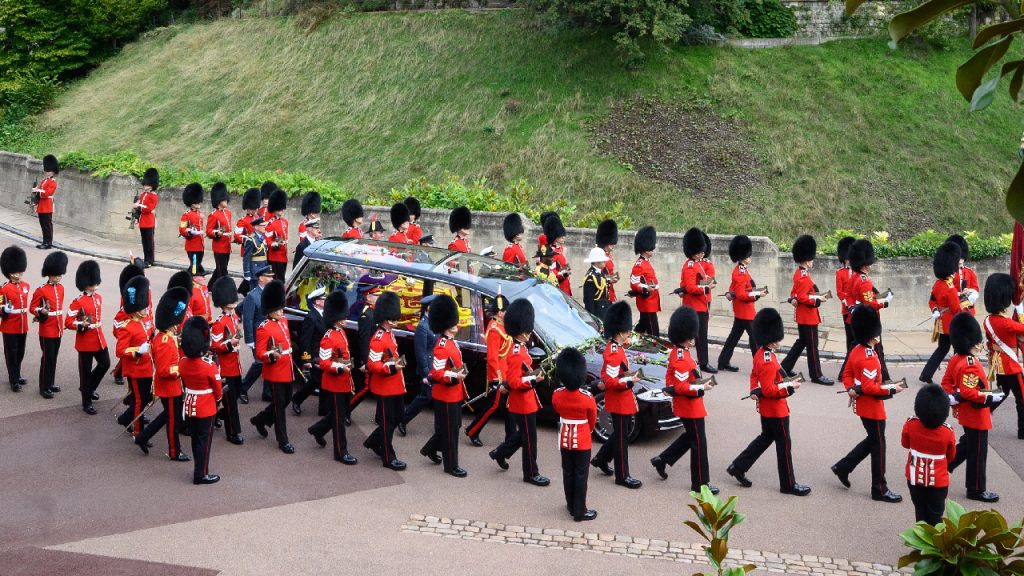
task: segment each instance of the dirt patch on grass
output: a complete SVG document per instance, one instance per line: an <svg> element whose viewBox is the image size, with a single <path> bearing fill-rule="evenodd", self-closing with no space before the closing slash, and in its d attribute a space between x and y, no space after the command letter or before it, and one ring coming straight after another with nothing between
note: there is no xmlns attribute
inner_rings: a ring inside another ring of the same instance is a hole
<svg viewBox="0 0 1024 576"><path fill-rule="evenodd" d="M591 129L591 136L597 148L602 154L613 156L636 172L653 179L670 183L680 190L698 197L707 197L746 192L758 186L764 180L764 169L760 161L752 152L752 144L740 122L718 116L706 109L652 100L635 100L617 104L606 119Z"/></svg>

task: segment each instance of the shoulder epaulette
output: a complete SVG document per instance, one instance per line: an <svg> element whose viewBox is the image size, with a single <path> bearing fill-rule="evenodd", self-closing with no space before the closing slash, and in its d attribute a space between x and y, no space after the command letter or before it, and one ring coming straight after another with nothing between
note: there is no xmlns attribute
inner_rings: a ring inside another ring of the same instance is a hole
<svg viewBox="0 0 1024 576"><path fill-rule="evenodd" d="M975 363L975 358L973 355L969 355L968 357L967 355L967 364L972 367Z"/></svg>
<svg viewBox="0 0 1024 576"><path fill-rule="evenodd" d="M766 349L763 354L763 358L765 362L769 362L771 359L771 351Z"/></svg>
<svg viewBox="0 0 1024 576"><path fill-rule="evenodd" d="M808 276L808 272L807 269L803 268L800 268L801 277L806 277Z"/></svg>
<svg viewBox="0 0 1024 576"><path fill-rule="evenodd" d="M580 388L579 391L580 392L585 395L589 397L590 397L594 396L589 391L582 388Z"/></svg>
<svg viewBox="0 0 1024 576"><path fill-rule="evenodd" d="M378 339L382 338L384 331L382 328L378 328L375 334L374 339Z"/></svg>
<svg viewBox="0 0 1024 576"><path fill-rule="evenodd" d="M866 281L870 279L866 273L860 273L860 278L862 281Z"/></svg>
<svg viewBox="0 0 1024 576"><path fill-rule="evenodd" d="M609 343L609 351L613 353L617 352L618 350L618 344L613 341Z"/></svg>

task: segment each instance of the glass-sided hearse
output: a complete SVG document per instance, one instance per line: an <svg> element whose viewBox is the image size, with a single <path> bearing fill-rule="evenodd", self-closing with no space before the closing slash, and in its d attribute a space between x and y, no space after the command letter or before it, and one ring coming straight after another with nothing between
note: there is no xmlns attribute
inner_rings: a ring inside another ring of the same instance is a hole
<svg viewBox="0 0 1024 576"><path fill-rule="evenodd" d="M535 329L531 344L531 355L550 372L552 359L561 347L579 346L588 359L590 384L600 411L596 436L603 440L608 434L609 420L603 409L603 393L597 389L604 341L600 337L599 323L581 305L552 285L536 279L529 271L493 258L429 247L360 239L329 238L316 242L305 249L305 255L288 279L286 312L294 335L307 311L306 295L319 287L346 291L351 308L347 324L350 342L356 342L357 318L363 304L356 286L365 276L384 277L385 288L398 294L402 304L402 317L396 332L401 352L407 358L406 381L409 395L415 395L418 385L413 348L413 335L420 318L420 299L430 294L447 293L460 305L460 320L457 338L469 371L467 386L471 398L477 398L485 389L485 330L489 319L485 314L486 304L499 293L511 300L527 298L535 308ZM671 413L671 399L660 391L664 381L666 344L663 340L644 339L633 346L631 363L637 366L639 360L648 360L643 366L644 380L636 389L639 407L630 438L635 440L640 434L679 427L682 423ZM554 418L549 402L555 385L549 379L537 385L543 407L540 415ZM468 407L475 411L484 410L494 399L489 395L477 400Z"/></svg>

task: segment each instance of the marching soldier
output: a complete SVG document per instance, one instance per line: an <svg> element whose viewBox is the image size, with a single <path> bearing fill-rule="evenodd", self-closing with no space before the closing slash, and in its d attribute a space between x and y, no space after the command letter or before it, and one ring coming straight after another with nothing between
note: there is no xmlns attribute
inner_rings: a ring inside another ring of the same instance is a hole
<svg viewBox="0 0 1024 576"><path fill-rule="evenodd" d="M211 240L213 255L215 263L215 269L210 279L211 284L221 277L227 275L231 251L231 246L234 236L232 228L232 213L228 207L229 197L228 190L224 182L216 182L210 190L211 204L213 208L207 219L206 234Z"/></svg>
<svg viewBox="0 0 1024 576"><path fill-rule="evenodd" d="M421 204L417 198L411 196L406 198L403 202L409 210L410 216L410 224L407 230L406 234L412 244L420 244L423 236L423 232L419 222L421 215Z"/></svg>
<svg viewBox="0 0 1024 576"><path fill-rule="evenodd" d="M366 365L369 391L377 396L376 420L378 425L362 444L381 458L385 468L400 471L406 469L406 464L397 457L393 447L394 432L404 412L403 398L406 391L403 370L405 363L404 357L399 355L397 343L392 330L401 317L401 305L398 297L394 292L386 291L379 297L373 311L373 320L377 327L369 346Z"/></svg>
<svg viewBox="0 0 1024 576"><path fill-rule="evenodd" d="M54 155L46 155L43 159L43 180L31 191L38 196L35 208L41 228L42 242L35 247L42 249L51 249L53 238L53 225L52 218L55 194L57 189L57 184L55 177L60 171L59 163Z"/></svg>
<svg viewBox="0 0 1024 576"><path fill-rule="evenodd" d="M234 237L233 241L239 245L240 255L243 259L243 276L246 265L245 260L246 244L248 239L254 234L254 228L251 222L257 217L257 212L260 206L260 194L258 189L254 188L250 188L244 194L242 200L242 207L246 214L237 221L234 231ZM240 294L244 295L248 290L249 281L244 277L239 290Z"/></svg>
<svg viewBox="0 0 1024 576"><path fill-rule="evenodd" d="M122 311L128 316L121 328L115 330L117 339L116 354L119 360L123 377L127 379L130 390L130 404L126 411L118 418L118 423L126 427L132 425L131 435L138 437L142 432L143 424L143 411L152 403L153 367L149 330L145 324L149 312L150 300L150 283L142 274L128 279L122 292Z"/></svg>
<svg viewBox="0 0 1024 576"><path fill-rule="evenodd" d="M239 391L239 400L244 404L248 404L247 392L255 381L263 374L263 359L256 351L256 341L257 329L265 321L266 316L262 311L262 298L263 290L273 279L273 271L266 262L256 262L254 265L255 283L246 295L242 305L243 332L245 343L251 350L253 360L242 380ZM263 401L271 401L271 393L269 384L264 381L262 396Z"/></svg>
<svg viewBox="0 0 1024 576"><path fill-rule="evenodd" d="M376 213L371 214L371 220L368 226L367 233L371 240L380 241L384 240L385 230L383 225L377 217Z"/></svg>
<svg viewBox="0 0 1024 576"><path fill-rule="evenodd" d="M981 362L976 355L982 347L982 331L975 318L966 312L960 312L953 319L950 326L951 344L955 354L947 366L942 382L942 387L953 399L953 412L964 430L956 445L956 456L949 464L949 471L953 472L960 464L967 463L966 478L967 498L984 502L995 502L999 500L999 495L987 490L987 474L988 431L992 428L991 409L998 406L1005 398L1003 393L991 389Z"/></svg>
<svg viewBox="0 0 1024 576"><path fill-rule="evenodd" d="M933 526L939 523L944 512L949 483L948 463L955 458L956 438L953 430L946 422L950 411L949 398L939 385L929 384L919 389L914 405L915 416L907 419L901 437L903 447L909 450L905 471L917 522L924 521Z"/></svg>
<svg viewBox="0 0 1024 576"><path fill-rule="evenodd" d="M634 252L638 257L631 270L629 296L636 298L636 306L640 317L634 331L659 337L658 313L661 309L657 275L650 260L656 248L656 229L651 226L646 226L637 231L634 240Z"/></svg>
<svg viewBox="0 0 1024 576"><path fill-rule="evenodd" d="M66 271L68 259L64 252L59 251L48 254L43 263L41 275L48 280L34 291L29 307L39 325L39 338L42 354L40 363L39 382L40 395L47 399L52 399L54 394L61 390L55 381L56 369L64 323L62 319L64 301L64 287L60 282Z"/></svg>
<svg viewBox="0 0 1024 576"><path fill-rule="evenodd" d="M431 303L428 314L429 327L438 337L432 356L432 366L428 374L432 382L432 396L434 404L434 433L419 452L436 463L443 463L443 468L446 473L458 478L467 477L467 472L458 465L458 436L461 425L462 403L469 397L463 380L469 374L463 363L462 355L455 338L458 329L459 309L454 299L446 294L441 294ZM436 456L439 450L442 456Z"/></svg>
<svg viewBox="0 0 1024 576"><path fill-rule="evenodd" d="M554 251L552 270L556 278L559 289L570 296L572 295L570 278L571 270L566 258L564 242L567 234L558 215L552 215L545 220L543 227L547 243Z"/></svg>
<svg viewBox="0 0 1024 576"><path fill-rule="evenodd" d="M850 236L845 236L837 242L837 255L840 265L835 274L836 297L840 304L846 338L846 348L848 352L853 349L856 343L850 323L850 310L852 306L849 291L849 286L853 273L849 266L848 254L850 246L856 239Z"/></svg>
<svg viewBox="0 0 1024 576"><path fill-rule="evenodd" d="M295 392L292 398L292 410L296 416L301 415L301 404L316 391L321 390L321 372L316 356L319 352L319 345L328 328L323 316L327 292L326 288L321 286L306 296L307 308L307 314L302 322L299 335L298 350L301 373L305 376L306 380L301 388ZM323 416L327 414L326 395L320 394L319 399L318 415Z"/></svg>
<svg viewBox="0 0 1024 576"><path fill-rule="evenodd" d="M361 228L364 215L363 207L359 201L355 199L348 199L343 204L341 210L343 220L349 227L342 235L343 239L354 238L362 238L363 234Z"/></svg>
<svg viewBox="0 0 1024 576"><path fill-rule="evenodd" d="M681 271L680 290L682 294L682 304L694 308L700 321L697 343L698 362L702 371L711 374L717 373L717 369L710 367L708 344L709 306L712 291L717 285L714 277L707 268L704 256L708 248L703 232L697 228L691 228L684 234L683 241L684 254L688 258Z"/></svg>
<svg viewBox="0 0 1024 576"><path fill-rule="evenodd" d="M370 390L368 384L369 374L366 370L370 345L377 328L374 318L376 302L383 291L383 276L379 281L371 276L365 276L359 280L357 291L364 296L362 306L356 305L359 312L357 319L357 333L358 339L356 348L353 353L354 365L358 370L353 375L355 393L350 400L347 423L350 423L351 412L361 403Z"/></svg>
<svg viewBox="0 0 1024 576"><path fill-rule="evenodd" d="M406 233L410 224L410 215L408 207L403 203L397 203L392 206L390 211L391 221L395 231L388 238L389 242L404 244L412 244L413 242L408 237Z"/></svg>
<svg viewBox="0 0 1024 576"><path fill-rule="evenodd" d="M958 289L961 299L965 300L968 304L965 310L969 312L973 317L976 314L975 305L980 293L980 287L976 272L971 268L965 265L965 261L970 258L970 252L969 245L965 238L958 234L953 234L947 238L946 242L954 242L960 247L960 254L959 267L954 279L954 284Z"/></svg>
<svg viewBox="0 0 1024 576"><path fill-rule="evenodd" d="M472 226L472 213L467 207L463 206L453 209L449 216L449 229L455 236L448 246L448 249L461 252L472 252L469 241L469 237Z"/></svg>
<svg viewBox="0 0 1024 576"><path fill-rule="evenodd" d="M1015 287L1012 277L1003 273L997 273L989 276L986 281L984 297L984 304L989 315L985 320L983 325L987 339L991 370L996 376L996 381L1006 396L1012 395L1015 400L1017 416L1017 437L1024 440L1024 380L1024 376L1017 354L1017 339L1024 337L1024 325L1014 319L1012 298L1015 292Z"/></svg>
<svg viewBox="0 0 1024 576"><path fill-rule="evenodd" d="M208 272L199 264L194 264L190 269L192 284L190 288L191 296L189 307L190 316L200 316L206 319L208 323L212 321L212 306L209 289L206 277Z"/></svg>
<svg viewBox="0 0 1024 576"><path fill-rule="evenodd" d="M549 217L554 216L558 216L557 212L549 211L540 213L539 222L541 231L537 239L538 252L542 246L549 244L544 228L544 224Z"/></svg>
<svg viewBox="0 0 1024 576"><path fill-rule="evenodd" d="M332 436L335 460L347 465L357 464L357 459L348 453L345 421L348 411L348 403L353 390L352 373L353 364L344 325L348 311L348 302L344 291L337 290L328 294L324 309L324 321L328 328L319 343L318 362L322 374L321 395L326 397L327 415L306 430L322 448L326 446L324 435L328 432L332 432Z"/></svg>
<svg viewBox="0 0 1024 576"><path fill-rule="evenodd" d="M299 224L298 229L298 235L300 243L307 238L307 228L312 221L319 225L319 218L322 206L321 196L318 192L312 191L307 193L301 198L300 209L303 219Z"/></svg>
<svg viewBox="0 0 1024 576"><path fill-rule="evenodd" d="M419 382L419 391L409 404L405 406L404 413L397 427L397 433L402 437L406 436L408 424L428 405L433 406L433 385L430 376L430 372L432 365L434 348L439 336L431 330L429 322L429 309L431 304L436 298L438 294L431 294L420 298L420 319L416 327L413 339L413 345L416 364L416 375Z"/></svg>
<svg viewBox="0 0 1024 576"><path fill-rule="evenodd" d="M160 199L156 192L159 186L160 178L157 169L151 167L146 169L141 180L142 190L133 208L139 212L138 226L143 249L144 267L151 267L155 261L155 236L156 216L155 211Z"/></svg>
<svg viewBox="0 0 1024 576"><path fill-rule="evenodd" d="M736 265L732 273L727 299L731 301L734 314L733 325L720 354L717 364L718 369L736 373L739 368L731 364L732 355L741 335L746 333L752 355L756 351L757 347L752 335L751 325L756 312L754 303L761 297L767 294L767 288L758 289L748 270L752 255L752 244L750 238L744 235L737 235L729 243L729 257Z"/></svg>
<svg viewBox="0 0 1024 576"><path fill-rule="evenodd" d="M167 286L167 291L177 287L183 288L188 296L186 303L186 308L177 325L178 329L178 334L180 334L180 330L185 321L193 316L192 305L192 300L194 292L194 283L191 269L177 271L170 276Z"/></svg>
<svg viewBox="0 0 1024 576"><path fill-rule="evenodd" d="M503 235L508 243L503 252L502 260L514 265L527 266L527 261L526 256L521 244L525 230L521 217L517 212L507 214L503 221Z"/></svg>
<svg viewBox="0 0 1024 576"><path fill-rule="evenodd" d="M10 246L0 253L0 270L8 280L0 290L0 331L3 335L4 354L10 386L14 392L19 392L27 382L22 376L21 369L25 352L29 322L29 284L22 281L22 277L27 268L27 257L23 249L17 246Z"/></svg>
<svg viewBox="0 0 1024 576"><path fill-rule="evenodd" d="M707 485L714 495L720 490L708 482L710 477L705 428L706 410L702 396L713 387L712 382L699 383L700 373L689 351L695 342L699 331L699 318L690 307L682 306L675 311L670 319L668 337L674 348L669 350L665 392L672 396L673 412L683 422L684 432L659 455L650 460L661 479L667 479L666 466L673 466L688 450L690 455L691 491L700 492L703 485Z"/></svg>
<svg viewBox="0 0 1024 576"><path fill-rule="evenodd" d="M806 497L811 492L811 488L796 482L792 463L788 405L786 401L800 386L800 380L784 381L782 370L775 353L784 337L783 321L775 308L765 308L758 312L753 322L754 338L760 347L754 357L754 364L750 379L751 396L755 399L755 407L760 414L761 432L728 467L726 471L745 487L751 487L752 483L745 474L768 447L774 443L776 448L780 493Z"/></svg>
<svg viewBox="0 0 1024 576"><path fill-rule="evenodd" d="M605 267L610 261L604 249L595 246L590 252L588 256L584 261L590 264L583 285L583 302L585 309L597 318L603 318L611 304L611 284Z"/></svg>
<svg viewBox="0 0 1024 576"><path fill-rule="evenodd" d="M217 365L207 356L210 352L210 327L205 318L196 316L189 319L182 328L181 339L181 352L183 356L178 364L185 396L183 405L184 415L188 420L192 450L195 457L193 476L193 484L197 485L217 483L220 479L219 475L209 473L209 463L218 404L222 399L223 387Z"/></svg>
<svg viewBox="0 0 1024 576"><path fill-rule="evenodd" d="M851 280L847 285L847 294L850 299L851 308L858 304L865 304L873 308L877 311L890 306L893 299L893 294L890 290L886 295L880 298L869 275L870 267L875 261L875 252L872 244L867 239L859 239L849 246L848 257L852 274ZM881 365L883 381L888 383L891 379L885 360L883 343L880 338L875 347L875 352Z"/></svg>
<svg viewBox="0 0 1024 576"><path fill-rule="evenodd" d="M604 269L604 273L608 280L608 290L609 302L614 303L617 299L614 286L618 279L618 275L615 271L615 265L612 256L618 241L618 229L616 221L611 219L607 219L598 224L595 234L595 242L596 246L604 251L607 259Z"/></svg>
<svg viewBox="0 0 1024 576"><path fill-rule="evenodd" d="M540 280L557 286L558 280L554 265L555 251L551 245L542 245L535 256L540 259L534 271L534 275Z"/></svg>
<svg viewBox="0 0 1024 576"><path fill-rule="evenodd" d="M168 455L171 460L185 462L190 460L189 456L181 452L180 439L179 435L183 424L183 394L179 364L180 354L178 339L179 330L188 307L189 295L186 290L179 286L168 289L157 303L154 317L156 332L150 340L154 365L153 393L159 398L163 407L163 412L151 421L134 441L147 456L151 445L149 441L161 428L166 427L168 446Z"/></svg>
<svg viewBox="0 0 1024 576"><path fill-rule="evenodd" d="M112 330L115 341L115 356L118 360L113 372L115 383L119 386L126 385L122 361L116 351L116 343L132 315L125 311L123 296L128 283L131 279L137 276L145 276L145 264L142 259L136 258L123 268L119 276L118 285L121 296L119 310L114 314ZM152 327L152 318L150 313L149 304L152 300L150 293L141 322L147 339ZM117 421L120 426L127 427L132 417L130 409L121 414ZM134 392L131 386L127 385L127 393L124 400L125 405L131 406L134 401Z"/></svg>
<svg viewBox="0 0 1024 576"><path fill-rule="evenodd" d="M260 194L261 202L256 214L266 221L270 220L271 213L268 209L271 197L274 191L278 190L277 185L271 181L265 181L260 188Z"/></svg>
<svg viewBox="0 0 1024 576"><path fill-rule="evenodd" d="M821 367L818 345L818 326L820 322L819 308L828 295L822 295L811 278L810 273L816 254L816 240L807 234L796 238L792 251L794 261L798 264L793 276L793 287L789 298L795 307L795 318L798 329L798 337L790 351L780 364L787 374L791 374L797 360L806 347L808 368L813 383L830 386L835 384L833 379L823 375Z"/></svg>
<svg viewBox="0 0 1024 576"><path fill-rule="evenodd" d="M80 374L80 388L83 411L90 415L94 415L98 412L92 403L97 397L96 391L111 363L102 324L102 297L97 291L101 283L100 266L95 260L82 261L76 272L75 283L81 294L70 303L65 320L65 329L76 330L75 348L78 353L78 363Z"/></svg>
<svg viewBox="0 0 1024 576"><path fill-rule="evenodd" d="M257 281L256 277L258 270L265 267L269 268L268 256L269 250L265 237L266 223L261 217L257 216L250 221L252 229L250 236L244 237L242 250L243 256L243 280L240 290L241 295L247 294L251 285Z"/></svg>
<svg viewBox="0 0 1024 576"><path fill-rule="evenodd" d="M233 278L226 276L213 283L210 292L213 303L222 313L210 329L210 335L212 351L216 355L223 387L223 418L227 441L239 446L245 442L241 434L240 419L238 409L238 398L241 388L241 369L239 357L239 350L241 343L241 332L236 310L238 295Z"/></svg>
<svg viewBox="0 0 1024 576"><path fill-rule="evenodd" d="M283 283L286 279L286 275L288 260L288 252L287 247L289 239L288 221L285 217L284 212L287 206L287 194L282 190L278 189L271 194L267 207L267 211L270 216L266 228L265 234L268 244L267 259L274 273L276 279Z"/></svg>
<svg viewBox="0 0 1024 576"><path fill-rule="evenodd" d="M483 429L495 413L501 409L504 417L506 438L514 433L514 424L507 410L508 387L507 382L508 371L507 360L512 348L513 340L505 333L504 318L509 305L507 298L500 293L488 302L491 320L485 332L486 350L486 374L487 384L495 395L494 401L486 410L474 419L466 429L466 434L474 446L483 446L479 436Z"/></svg>
<svg viewBox="0 0 1024 576"><path fill-rule="evenodd" d="M201 185L197 183L192 183L185 186L182 195L182 200L187 209L182 215L179 224L179 236L185 239L185 250L188 262L192 263L201 264L203 259L205 248L203 218L200 210L203 199L203 190Z"/></svg>
<svg viewBox="0 0 1024 576"><path fill-rule="evenodd" d="M522 463L523 481L538 486L548 486L551 480L539 473L537 457L536 415L540 407L538 394L534 387L535 383L544 379L543 371L533 371L531 358L527 345L532 335L534 324L534 309L528 300L520 299L511 303L506 313L505 322L506 331L515 341L507 360L509 396L508 409L515 424L515 431L506 437L500 445L488 454L504 470L508 469L507 459L522 447Z"/></svg>
<svg viewBox="0 0 1024 576"><path fill-rule="evenodd" d="M958 271L958 264L960 260L960 248L953 242L947 241L938 248L933 258L933 272L936 278L932 288L929 300L934 325L933 334L933 341L937 341L937 347L925 365L919 377L920 382L933 383L932 378L950 350L949 325L955 315L969 306L969 301L960 299L959 292L954 283L954 278Z"/></svg>
<svg viewBox="0 0 1024 576"><path fill-rule="evenodd" d="M636 385L636 375L629 373L629 362L626 351L632 326L632 312L627 302L618 302L610 307L604 319L603 328L604 336L608 341L603 353L603 364L598 388L604 391L605 410L611 415L612 433L590 463L608 476L615 474L615 484L632 489L639 489L643 482L630 476L629 471L628 450L630 426L635 415L638 411L638 404L632 388ZM614 471L609 468L608 462L614 460Z"/></svg>
<svg viewBox="0 0 1024 576"><path fill-rule="evenodd" d="M871 456L871 494L872 500L894 503L902 502L902 497L889 489L885 476L885 458L886 452L885 431L886 415L884 402L903 390L898 384L883 384L880 373L880 365L872 347L881 334L881 324L876 310L863 306L856 306L851 313L851 325L858 344L848 355L841 377L854 407L854 411L860 418L868 436L858 444L843 458L830 468L846 488L850 487L849 475L864 458Z"/></svg>
<svg viewBox="0 0 1024 576"><path fill-rule="evenodd" d="M559 437L565 497L568 510L576 522L594 520L597 516L597 511L588 508L586 501L592 431L596 427L597 411L595 401L591 394L581 388L586 379L587 371L586 360L580 351L572 347L567 347L560 352L556 360L556 370L561 387L553 391L552 404L560 419Z"/></svg>
<svg viewBox="0 0 1024 576"><path fill-rule="evenodd" d="M294 368L293 351L287 320L284 318L285 290L283 283L275 279L264 286L261 296L261 311L266 318L256 331L254 357L262 361L262 377L271 390L271 404L250 420L262 437L266 438L268 434L266 427L273 426L279 447L284 454L294 454L295 448L289 441L287 432L286 409L291 400Z"/></svg>

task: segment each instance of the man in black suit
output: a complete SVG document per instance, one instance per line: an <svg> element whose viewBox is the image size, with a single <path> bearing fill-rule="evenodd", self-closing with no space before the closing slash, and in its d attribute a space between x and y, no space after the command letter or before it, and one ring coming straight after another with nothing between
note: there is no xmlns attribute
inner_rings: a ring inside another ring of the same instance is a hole
<svg viewBox="0 0 1024 576"><path fill-rule="evenodd" d="M303 386L292 397L292 410L297 415L301 415L301 405L305 399L320 388L321 376L318 359L320 343L327 329L323 316L323 312L327 294L326 288L321 286L306 296L308 312L301 326L299 341L299 365L305 378ZM317 413L321 416L326 415L327 411L323 401L320 401ZM321 399L327 398L321 394Z"/></svg>

